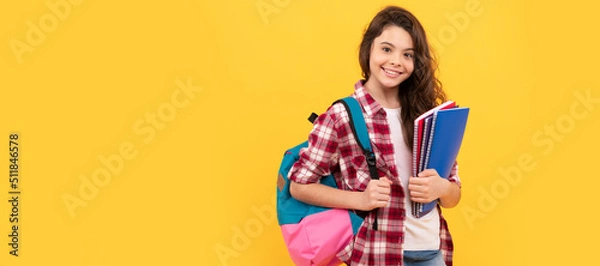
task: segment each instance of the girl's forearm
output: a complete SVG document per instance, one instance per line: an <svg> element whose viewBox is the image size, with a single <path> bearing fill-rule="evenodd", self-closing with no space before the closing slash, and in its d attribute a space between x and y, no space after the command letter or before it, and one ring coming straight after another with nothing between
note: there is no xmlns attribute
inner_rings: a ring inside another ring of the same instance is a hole
<svg viewBox="0 0 600 266"><path fill-rule="evenodd" d="M347 191L327 186L319 183L305 184L297 183L292 181L290 184L290 192L293 198L308 204L325 207L332 208L363 210L365 209L362 203L363 202L361 192Z"/></svg>
<svg viewBox="0 0 600 266"><path fill-rule="evenodd" d="M441 197L440 198L440 203L442 207L447 208L452 208L456 206L459 202L461 197L461 189L458 185L458 184L454 182L446 181L450 183L449 186L447 193Z"/></svg>

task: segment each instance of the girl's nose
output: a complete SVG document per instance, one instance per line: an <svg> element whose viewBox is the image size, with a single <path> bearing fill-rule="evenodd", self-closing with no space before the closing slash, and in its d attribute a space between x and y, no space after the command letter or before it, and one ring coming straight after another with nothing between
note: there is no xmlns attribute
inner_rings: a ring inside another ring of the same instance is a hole
<svg viewBox="0 0 600 266"><path fill-rule="evenodd" d="M396 66L400 65L400 60L398 56L392 56L392 59L391 57L390 62L392 66Z"/></svg>

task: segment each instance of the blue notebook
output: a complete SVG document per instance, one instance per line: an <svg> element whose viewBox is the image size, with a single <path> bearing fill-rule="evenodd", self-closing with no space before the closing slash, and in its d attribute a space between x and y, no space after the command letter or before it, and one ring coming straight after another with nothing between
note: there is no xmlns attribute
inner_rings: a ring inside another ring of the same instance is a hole
<svg viewBox="0 0 600 266"><path fill-rule="evenodd" d="M425 153L424 169L435 169L442 178L448 178L455 162L463 139L469 112L469 108L459 108L445 109L434 112L431 124L427 146L423 153ZM412 215L418 218L424 216L437 206L437 200L425 204L413 202Z"/></svg>

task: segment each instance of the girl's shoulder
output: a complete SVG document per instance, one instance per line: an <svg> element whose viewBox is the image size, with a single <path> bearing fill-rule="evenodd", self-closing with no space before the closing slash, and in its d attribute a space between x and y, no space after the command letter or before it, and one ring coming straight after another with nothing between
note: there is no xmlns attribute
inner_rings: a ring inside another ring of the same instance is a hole
<svg viewBox="0 0 600 266"><path fill-rule="evenodd" d="M350 120L348 112L345 107L343 103L337 102L336 102L329 107L326 112L321 115L324 116L332 122L337 127L348 125L349 125L349 120Z"/></svg>

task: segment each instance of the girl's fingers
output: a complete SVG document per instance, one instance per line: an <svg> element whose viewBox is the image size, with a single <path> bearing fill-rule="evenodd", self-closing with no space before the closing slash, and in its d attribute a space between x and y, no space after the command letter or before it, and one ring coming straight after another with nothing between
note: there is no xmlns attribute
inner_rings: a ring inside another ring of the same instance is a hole
<svg viewBox="0 0 600 266"><path fill-rule="evenodd" d="M382 177L378 180L381 180L390 185L393 183L388 177L384 176L385 177Z"/></svg>

